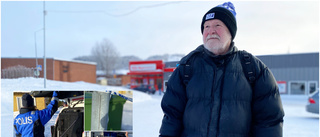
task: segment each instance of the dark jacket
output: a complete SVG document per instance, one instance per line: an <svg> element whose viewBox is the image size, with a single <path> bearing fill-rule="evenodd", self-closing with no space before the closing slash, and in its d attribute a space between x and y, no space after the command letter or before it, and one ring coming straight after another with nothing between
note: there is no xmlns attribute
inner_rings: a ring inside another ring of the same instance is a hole
<svg viewBox="0 0 320 137"><path fill-rule="evenodd" d="M259 59L255 58L255 65L256 79L253 87L251 87L243 72L239 53L236 47L232 45L227 54L220 56L215 56L202 45L181 60L180 63L191 59L190 65L192 66L192 75L187 85L183 81L184 70L181 65L176 68L168 82L166 93L163 98L161 104L164 114L162 125L160 131L160 136L189 137L282 137L282 126L284 114L276 81L274 77L270 71Z"/></svg>

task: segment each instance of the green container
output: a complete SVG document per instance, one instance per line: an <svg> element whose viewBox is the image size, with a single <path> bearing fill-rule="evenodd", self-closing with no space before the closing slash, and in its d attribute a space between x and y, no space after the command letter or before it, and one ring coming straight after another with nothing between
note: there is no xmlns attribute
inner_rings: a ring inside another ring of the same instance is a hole
<svg viewBox="0 0 320 137"><path fill-rule="evenodd" d="M84 130L86 131L90 131L91 129L91 120L92 104L92 93L90 92L85 92L85 115L83 116L85 116L84 120L85 118L84 122L85 120Z"/></svg>
<svg viewBox="0 0 320 137"><path fill-rule="evenodd" d="M124 103L125 105L126 100L123 98L117 95L112 95L111 100L110 98L109 109L109 118L107 130L121 130L122 119L123 107Z"/></svg>

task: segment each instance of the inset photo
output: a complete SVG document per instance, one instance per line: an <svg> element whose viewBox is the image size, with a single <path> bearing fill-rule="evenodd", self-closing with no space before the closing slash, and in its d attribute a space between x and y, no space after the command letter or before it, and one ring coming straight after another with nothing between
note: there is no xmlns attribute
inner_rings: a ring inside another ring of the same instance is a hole
<svg viewBox="0 0 320 137"><path fill-rule="evenodd" d="M19 92L13 92L14 114L14 134L17 136L34 136L57 137L63 137L61 136L70 137L81 137L83 133L84 129L84 91L21 91Z"/></svg>
<svg viewBox="0 0 320 137"><path fill-rule="evenodd" d="M98 136L99 137L132 137L133 133L132 110L132 93L128 91L121 91L117 92L107 91L85 91L85 124L84 129L85 127L84 137L94 137Z"/></svg>

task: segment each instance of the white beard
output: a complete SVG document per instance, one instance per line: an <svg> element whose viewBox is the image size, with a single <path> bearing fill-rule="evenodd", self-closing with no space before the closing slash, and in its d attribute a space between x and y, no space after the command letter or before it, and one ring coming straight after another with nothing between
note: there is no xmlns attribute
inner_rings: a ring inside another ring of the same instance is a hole
<svg viewBox="0 0 320 137"><path fill-rule="evenodd" d="M208 35L206 39L206 42L204 43L204 47L211 52L216 55L221 55L225 54L228 50L230 46L231 41L228 41L224 43L220 41L220 37L218 35L214 34L215 35ZM213 40L209 40L210 38L214 38Z"/></svg>

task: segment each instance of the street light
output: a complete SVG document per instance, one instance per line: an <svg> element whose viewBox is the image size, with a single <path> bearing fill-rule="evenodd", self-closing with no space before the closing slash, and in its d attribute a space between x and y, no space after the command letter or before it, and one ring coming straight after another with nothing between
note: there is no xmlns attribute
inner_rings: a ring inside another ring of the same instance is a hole
<svg viewBox="0 0 320 137"><path fill-rule="evenodd" d="M36 33L42 30L44 30L42 29L44 28L40 29L34 32L35 45L35 49L36 63L36 71L35 69L36 73L35 74L37 78L39 75L38 71L39 73L38 66L37 52L37 44L36 37Z"/></svg>

